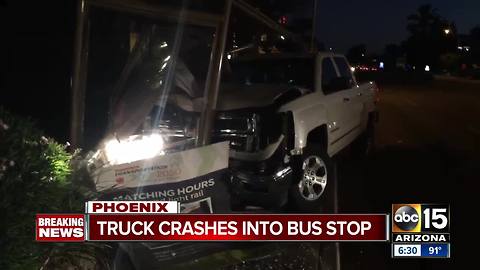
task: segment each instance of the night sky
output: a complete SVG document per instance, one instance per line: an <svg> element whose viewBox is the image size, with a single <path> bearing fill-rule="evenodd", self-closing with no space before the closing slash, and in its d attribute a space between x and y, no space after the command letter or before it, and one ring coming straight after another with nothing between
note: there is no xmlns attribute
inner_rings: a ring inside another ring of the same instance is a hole
<svg viewBox="0 0 480 270"><path fill-rule="evenodd" d="M38 120L40 125L48 134L65 141L68 135L70 99L70 75L75 17L74 0L54 1L32 1L0 0L0 104L17 113L30 116ZM407 37L406 29L407 15L412 13L426 1L404 0L318 0L318 39L338 52L344 52L353 45L365 43L370 52L381 52L386 43L399 42ZM460 32L465 33L480 22L480 0L430 0L431 4L438 9L439 14L455 22ZM311 6L299 10L306 16L311 16Z"/></svg>
<svg viewBox="0 0 480 270"><path fill-rule="evenodd" d="M335 51L344 52L353 45L363 43L367 45L367 50L371 52L381 52L386 44L391 43L397 43L406 39L407 35L406 27L407 23L407 16L415 12L420 5L428 3L434 7L441 16L454 21L460 33L468 33L473 26L480 25L480 0L420 0L334 0L330 1L318 0L317 35L318 39L324 42L328 47L333 47Z"/></svg>

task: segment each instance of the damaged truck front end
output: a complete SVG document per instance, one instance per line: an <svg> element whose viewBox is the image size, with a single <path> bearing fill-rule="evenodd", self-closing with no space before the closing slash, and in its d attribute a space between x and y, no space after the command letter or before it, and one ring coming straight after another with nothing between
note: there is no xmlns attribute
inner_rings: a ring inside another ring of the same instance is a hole
<svg viewBox="0 0 480 270"><path fill-rule="evenodd" d="M232 203L232 207L242 207L247 204L268 207L276 207L284 205L287 201L288 189L291 184L293 172L291 165L291 156L290 151L293 147L293 141L291 137L293 126L293 118L291 113L278 113L273 106L260 109L247 109L218 113L215 124L214 141L228 140L230 144L230 158L229 165Z"/></svg>
<svg viewBox="0 0 480 270"><path fill-rule="evenodd" d="M295 126L293 113L284 107L306 94L311 93L314 84L313 80L314 59L311 55L293 54L286 53L274 55L237 55L228 62L226 69L232 74L225 74L225 81L219 94L213 140L218 141L226 140L230 142L230 159L229 164L232 202L233 206L242 208L246 205L260 206L270 208L279 208L287 203L290 188L295 181L295 162L299 155L295 151Z"/></svg>

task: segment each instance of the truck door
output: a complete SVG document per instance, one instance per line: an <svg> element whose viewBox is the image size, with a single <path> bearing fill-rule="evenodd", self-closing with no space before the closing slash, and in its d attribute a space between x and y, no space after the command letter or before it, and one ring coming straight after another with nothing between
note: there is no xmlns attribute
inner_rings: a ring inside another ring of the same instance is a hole
<svg viewBox="0 0 480 270"><path fill-rule="evenodd" d="M320 59L321 75L321 88L325 97L324 97L327 114L327 126L329 146L328 154L333 155L345 145L345 138L348 134L350 127L347 119L349 114L347 105L348 101L344 98L350 97L335 66L332 57L324 57Z"/></svg>
<svg viewBox="0 0 480 270"><path fill-rule="evenodd" d="M342 56L334 56L333 59L344 87L345 89L341 91L342 93L345 109L345 126L349 133L346 137L346 143L348 143L360 132L360 128L362 116L363 108L363 100L362 93L358 87L353 75L350 67L346 59Z"/></svg>

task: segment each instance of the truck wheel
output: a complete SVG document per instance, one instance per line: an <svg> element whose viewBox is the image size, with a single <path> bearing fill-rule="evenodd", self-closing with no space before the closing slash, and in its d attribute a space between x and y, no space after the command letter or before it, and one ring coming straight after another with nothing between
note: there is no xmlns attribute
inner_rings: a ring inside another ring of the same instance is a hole
<svg viewBox="0 0 480 270"><path fill-rule="evenodd" d="M373 120L369 120L367 126L366 130L353 142L352 146L352 150L355 157L363 158L369 156L374 152L375 148L375 125Z"/></svg>
<svg viewBox="0 0 480 270"><path fill-rule="evenodd" d="M333 194L331 181L334 181L335 177L331 159L325 151L317 145L309 145L304 150L304 152L300 160L297 160L297 164L295 170L295 179L296 179L290 189L290 194L292 205L295 209L304 212L310 212L327 211L332 208L333 204L331 199Z"/></svg>

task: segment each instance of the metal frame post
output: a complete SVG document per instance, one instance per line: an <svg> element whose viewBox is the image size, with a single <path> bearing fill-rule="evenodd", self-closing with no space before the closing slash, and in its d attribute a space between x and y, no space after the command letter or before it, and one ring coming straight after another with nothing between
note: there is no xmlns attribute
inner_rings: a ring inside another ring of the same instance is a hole
<svg viewBox="0 0 480 270"><path fill-rule="evenodd" d="M316 25L317 7L318 3L316 2L319 0L312 0L314 1L313 6L312 24L312 29L310 45L310 51L313 52L314 52L315 44L315 39Z"/></svg>
<svg viewBox="0 0 480 270"><path fill-rule="evenodd" d="M197 145L205 145L209 144L214 120L214 116L219 90L223 57L225 49L232 4L232 0L227 0L225 4L225 9L223 19L216 29L215 37L211 55L211 61L209 67L204 94L205 100L200 120L199 128L200 128L197 140Z"/></svg>
<svg viewBox="0 0 480 270"><path fill-rule="evenodd" d="M84 38L88 31L88 23L87 19L88 13L88 4L86 0L79 0L77 7L76 27L74 43L73 64L71 83L72 90L71 95L71 115L70 142L73 150L82 146L83 141L84 125L85 99L85 90L86 68L87 54L88 38Z"/></svg>

